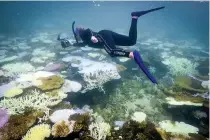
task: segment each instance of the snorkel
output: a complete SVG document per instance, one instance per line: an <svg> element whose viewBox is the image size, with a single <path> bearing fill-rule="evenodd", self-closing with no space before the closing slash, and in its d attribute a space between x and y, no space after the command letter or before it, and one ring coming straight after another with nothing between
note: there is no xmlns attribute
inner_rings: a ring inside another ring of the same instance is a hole
<svg viewBox="0 0 210 140"><path fill-rule="evenodd" d="M74 37L77 43L78 43L77 35L79 35L79 30L77 28L76 31L74 27L75 23L75 20L72 24L72 31L74 35Z"/></svg>

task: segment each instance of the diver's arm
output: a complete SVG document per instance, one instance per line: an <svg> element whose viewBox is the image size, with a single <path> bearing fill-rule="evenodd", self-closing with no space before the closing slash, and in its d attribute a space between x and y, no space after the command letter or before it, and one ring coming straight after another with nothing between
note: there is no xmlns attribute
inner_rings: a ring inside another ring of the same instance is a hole
<svg viewBox="0 0 210 140"><path fill-rule="evenodd" d="M73 43L72 47L73 46L78 47L83 47L87 45L85 42L81 42L83 43Z"/></svg>

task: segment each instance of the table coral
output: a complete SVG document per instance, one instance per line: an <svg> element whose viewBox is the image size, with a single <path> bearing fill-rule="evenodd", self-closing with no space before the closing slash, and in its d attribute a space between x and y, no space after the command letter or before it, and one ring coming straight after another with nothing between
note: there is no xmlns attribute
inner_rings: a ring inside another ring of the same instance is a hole
<svg viewBox="0 0 210 140"><path fill-rule="evenodd" d="M31 128L23 138L22 140L44 140L45 138L50 136L51 130L50 125L48 124L40 124L38 125L37 125Z"/></svg>
<svg viewBox="0 0 210 140"><path fill-rule="evenodd" d="M13 87L13 88L8 90L4 95L4 96L9 98L12 97L19 95L23 93L23 90L22 89L17 87Z"/></svg>
<svg viewBox="0 0 210 140"><path fill-rule="evenodd" d="M41 78L37 79L42 81L42 85L41 85L37 87L44 91L49 90L58 89L63 85L64 81L64 79L59 76L55 75L52 76L43 78Z"/></svg>

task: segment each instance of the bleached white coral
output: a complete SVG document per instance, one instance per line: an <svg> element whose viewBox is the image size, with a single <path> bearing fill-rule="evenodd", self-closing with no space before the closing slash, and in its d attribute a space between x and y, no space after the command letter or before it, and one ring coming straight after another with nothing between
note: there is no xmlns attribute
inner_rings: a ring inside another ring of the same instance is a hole
<svg viewBox="0 0 210 140"><path fill-rule="evenodd" d="M81 62L75 66L78 67L79 71L78 72L83 76L86 86L85 84L85 89L82 91L83 93L87 91L87 90L91 90L95 88L98 88L102 90L103 91L102 85L107 82L116 79L120 79L121 77L118 72L117 67L115 64L104 62L98 62L87 59L77 56L68 56L62 59L62 60L66 62L71 62L74 60Z"/></svg>
<svg viewBox="0 0 210 140"><path fill-rule="evenodd" d="M39 48L35 49L32 53L33 57L34 56L44 57L41 59L53 58L55 55L55 53L49 52L51 51L44 49L46 48Z"/></svg>
<svg viewBox="0 0 210 140"><path fill-rule="evenodd" d="M90 136L97 140L105 140L107 135L108 133L109 135L110 129L111 128L109 124L104 122L93 122L89 125L90 135Z"/></svg>
<svg viewBox="0 0 210 140"><path fill-rule="evenodd" d="M10 99L4 98L4 99L0 101L0 108L6 108L8 110L9 114L13 115L16 114L20 114L24 113L24 109L27 107L29 107L46 112L47 111L50 109L47 107L53 106L61 102L63 98L64 97L50 97L35 90L30 93L27 94L27 95L16 98L8 98Z"/></svg>
<svg viewBox="0 0 210 140"><path fill-rule="evenodd" d="M38 64L45 63L45 61L47 57L33 57L33 59L32 57L30 61L34 63L40 63Z"/></svg>
<svg viewBox="0 0 210 140"><path fill-rule="evenodd" d="M125 57L121 57L119 58L118 58L120 62L125 62L131 59Z"/></svg>
<svg viewBox="0 0 210 140"><path fill-rule="evenodd" d="M169 66L170 73L175 76L184 75L186 75L190 73L191 74L195 74L197 73L196 68L199 65L196 63L194 63L189 60L185 58L181 58L173 56L170 57L166 59L167 60L162 61L162 63Z"/></svg>
<svg viewBox="0 0 210 140"><path fill-rule="evenodd" d="M97 71L93 72L95 73L84 74L84 81L86 82L86 86L84 87L85 89L83 92L86 90L91 90L97 88L98 88L103 91L103 84L114 79L119 79L120 77L118 73L118 72L110 70L104 71L99 70Z"/></svg>
<svg viewBox="0 0 210 140"><path fill-rule="evenodd" d="M52 113L50 117L49 117L52 122L55 123L56 123L63 120L66 121L68 121L69 117L74 114L77 113L72 109L64 109L60 110L55 110L57 111L53 112L53 115Z"/></svg>
<svg viewBox="0 0 210 140"><path fill-rule="evenodd" d="M168 104L173 105L185 105L198 106L202 106L202 103L195 103L188 101L177 101L173 98L171 97L167 97L166 99Z"/></svg>
<svg viewBox="0 0 210 140"><path fill-rule="evenodd" d="M8 76L14 76L18 75L22 73L30 72L31 71L35 71L35 69L30 63L26 62L18 62L16 63L12 63L3 65L2 68L3 69L7 71L5 74Z"/></svg>
<svg viewBox="0 0 210 140"><path fill-rule="evenodd" d="M88 53L88 57L89 56L93 58L100 56L100 54L98 53Z"/></svg>
<svg viewBox="0 0 210 140"><path fill-rule="evenodd" d="M142 112L135 112L132 117L131 119L140 123L146 120L146 114Z"/></svg>
<svg viewBox="0 0 210 140"><path fill-rule="evenodd" d="M7 57L0 60L0 63L11 61L12 61L18 58L18 56L10 56L12 57Z"/></svg>
<svg viewBox="0 0 210 140"><path fill-rule="evenodd" d="M20 74L16 80L16 82L30 82L31 84L32 85L37 86L42 85L42 84L41 80L37 80L40 78L49 77L55 75L54 73L45 71L38 71L36 72L31 72L24 74Z"/></svg>
<svg viewBox="0 0 210 140"><path fill-rule="evenodd" d="M77 91L81 90L82 86L81 84L75 81L71 81L67 79L66 79L61 89L66 93L69 92L79 92Z"/></svg>
<svg viewBox="0 0 210 140"><path fill-rule="evenodd" d="M175 122L173 123L169 120L164 120L166 121L159 122L159 124L160 128L166 131L166 132L170 132L180 134L186 134L186 135L190 133L198 133L199 129L195 127L190 125L183 122Z"/></svg>
<svg viewBox="0 0 210 140"><path fill-rule="evenodd" d="M148 68L151 73L155 73L156 72L156 68L151 66L148 67L150 68Z"/></svg>
<svg viewBox="0 0 210 140"><path fill-rule="evenodd" d="M28 131L24 137L23 136L22 140L43 140L48 137L50 136L51 132L51 128L49 124L39 124L41 125L37 125L33 127L29 130Z"/></svg>
<svg viewBox="0 0 210 140"><path fill-rule="evenodd" d="M53 41L49 39L49 34L47 33L40 33L35 37L31 38L31 42L35 43L36 42L40 42L38 41L45 43L53 43Z"/></svg>

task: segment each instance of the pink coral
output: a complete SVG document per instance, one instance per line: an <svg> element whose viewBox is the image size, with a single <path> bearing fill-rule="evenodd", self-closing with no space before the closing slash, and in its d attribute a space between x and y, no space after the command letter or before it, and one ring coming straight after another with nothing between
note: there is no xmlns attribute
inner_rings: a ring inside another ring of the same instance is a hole
<svg viewBox="0 0 210 140"><path fill-rule="evenodd" d="M0 128L2 128L8 121L9 117L7 111L8 110L3 109L0 109Z"/></svg>

